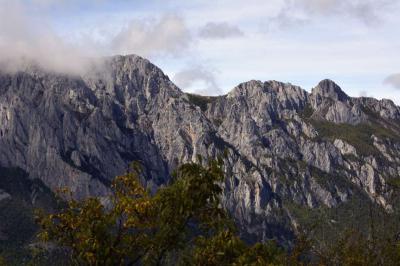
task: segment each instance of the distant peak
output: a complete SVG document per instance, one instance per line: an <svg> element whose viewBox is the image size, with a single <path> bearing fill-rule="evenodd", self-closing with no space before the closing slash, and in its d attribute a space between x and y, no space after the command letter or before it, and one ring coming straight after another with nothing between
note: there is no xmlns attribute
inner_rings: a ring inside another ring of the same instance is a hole
<svg viewBox="0 0 400 266"><path fill-rule="evenodd" d="M342 90L335 82L329 79L323 79L325 80L320 81L318 85L312 90L312 94L321 96L322 97L326 98L330 98L334 100L345 101L349 99L349 96L344 92Z"/></svg>

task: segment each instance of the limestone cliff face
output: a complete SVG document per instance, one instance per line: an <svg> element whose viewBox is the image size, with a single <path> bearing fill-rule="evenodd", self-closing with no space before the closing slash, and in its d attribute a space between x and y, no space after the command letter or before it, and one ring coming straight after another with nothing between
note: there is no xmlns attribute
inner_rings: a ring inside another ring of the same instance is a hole
<svg viewBox="0 0 400 266"><path fill-rule="evenodd" d="M171 171L180 163L195 160L198 153L206 158L226 153L227 178L224 185L223 203L236 219L245 238L263 240L274 237L284 241L290 239L298 226L291 207L315 208L319 207L334 208L359 194L390 212L393 207L390 202L391 188L389 184L400 179L400 108L388 100L349 97L331 80L323 80L309 93L297 86L275 81L250 81L239 85L226 95L215 97L194 97L184 93L172 83L162 71L145 59L133 55L108 58L102 65L79 77L44 72L33 66L20 73L0 73L0 167L18 167L29 173L30 178L39 178L52 189L68 186L78 198L90 195L104 196L113 177L124 172L131 161L138 160L144 164L143 182L154 189L167 182Z"/></svg>
<svg viewBox="0 0 400 266"><path fill-rule="evenodd" d="M4 167L15 166L29 172L32 178L40 178L52 189L63 186L69 186L78 198L88 195L103 195L110 180L127 169L128 163L134 160L142 160L146 167L145 176L150 186L157 186L165 182L171 169L179 162L191 160L200 143L210 141L207 132L212 131L206 117L186 100L183 93L156 67L144 59L134 56L127 57L114 57L106 61L99 71L95 70L81 77L64 76L41 72L36 68L13 74L1 74L0 79L0 162Z"/></svg>

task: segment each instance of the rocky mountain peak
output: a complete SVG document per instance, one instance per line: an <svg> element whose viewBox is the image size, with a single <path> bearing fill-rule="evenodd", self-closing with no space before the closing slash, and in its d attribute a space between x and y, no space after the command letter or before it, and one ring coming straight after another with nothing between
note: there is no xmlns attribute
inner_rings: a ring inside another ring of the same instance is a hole
<svg viewBox="0 0 400 266"><path fill-rule="evenodd" d="M350 98L332 80L323 80L310 93L289 83L252 80L239 85L225 96L215 97L189 96L176 87L160 69L147 60L135 55L105 58L103 66L99 66L84 76L72 77L49 73L26 72L13 74L0 74L0 167L22 169L32 179L39 179L50 188L68 187L76 198L107 195L111 178L125 172L130 162L139 160L143 165L143 182L152 190L168 182L171 173L178 164L196 160L196 154L210 159L224 154L227 176L224 186L223 203L235 218L242 229L241 233L250 240L277 238L282 242L292 239L296 223L296 210L308 211L320 207L339 208L356 197L363 205L374 199L380 206L390 209L388 182L398 182L400 173L400 130L396 119L400 119L400 108L389 101L369 98ZM0 199L8 196L2 192L0 187Z"/></svg>
<svg viewBox="0 0 400 266"><path fill-rule="evenodd" d="M163 71L153 64L148 60L137 55L132 54L128 55L124 55L126 56L119 55L110 57L104 60L109 63L113 66L120 68L117 70L123 71L132 70L136 70L142 73L152 73L150 72L159 73L163 73L161 72Z"/></svg>
<svg viewBox="0 0 400 266"><path fill-rule="evenodd" d="M245 82L241 83L228 93L227 96L229 98L233 98L242 96L245 97L250 97L256 93L262 92L263 90L263 84L261 81L257 80L252 80Z"/></svg>
<svg viewBox="0 0 400 266"><path fill-rule="evenodd" d="M244 101L252 101L262 105L258 105L259 108L264 108L263 105L268 105L267 109L271 109L272 112L279 112L279 106L289 109L302 109L307 101L308 93L301 88L290 83L286 83L273 80L263 82L256 80L252 80L240 84L227 94L227 99L234 99Z"/></svg>
<svg viewBox="0 0 400 266"><path fill-rule="evenodd" d="M312 93L313 95L318 96L325 98L329 98L335 101L347 101L350 97L344 92L342 90L335 82L329 79L325 79L321 81L320 81L318 85L314 88L313 87Z"/></svg>
<svg viewBox="0 0 400 266"><path fill-rule="evenodd" d="M355 125L355 124L364 123L367 121L367 115L363 111L363 109L360 104L356 104L351 97L348 96L336 83L328 79L324 79L314 89L313 87L310 97L310 104L314 110L313 117L336 123L347 123Z"/></svg>

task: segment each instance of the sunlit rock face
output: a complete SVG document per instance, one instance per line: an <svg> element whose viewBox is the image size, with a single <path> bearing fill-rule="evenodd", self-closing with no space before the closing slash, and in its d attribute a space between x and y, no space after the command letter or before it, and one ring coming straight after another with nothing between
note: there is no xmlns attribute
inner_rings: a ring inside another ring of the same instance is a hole
<svg viewBox="0 0 400 266"><path fill-rule="evenodd" d="M224 183L223 204L235 218L243 236L250 241L276 238L283 242L291 240L299 223L293 212L293 207L313 209L319 207L334 208L358 195L366 202L372 202L390 212L393 207L390 202L391 187L387 184L400 177L400 108L391 101L368 98L353 98L346 95L338 85L329 80L321 81L310 93L290 83L251 81L240 84L226 95L215 97L196 97L197 101L177 88L161 70L143 58L133 55L111 57L85 74L73 76L50 73L33 66L21 72L0 74L0 167L18 167L29 173L30 179L39 178L53 190L68 186L76 198L83 198L90 195L103 196L107 194L110 182L115 176L125 172L130 162L137 160L143 164L143 182L152 190L168 182L171 173L178 164L196 160L198 154L208 159L224 154L227 179ZM2 199L8 195L2 192Z"/></svg>

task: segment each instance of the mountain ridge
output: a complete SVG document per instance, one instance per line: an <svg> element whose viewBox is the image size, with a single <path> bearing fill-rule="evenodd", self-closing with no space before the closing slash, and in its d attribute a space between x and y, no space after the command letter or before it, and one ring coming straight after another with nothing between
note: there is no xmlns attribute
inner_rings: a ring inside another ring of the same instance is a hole
<svg viewBox="0 0 400 266"><path fill-rule="evenodd" d="M209 159L224 154L227 178L224 183L223 204L233 216L239 226L242 236L250 241L276 238L282 243L291 242L302 223L296 212L300 209L308 212L323 208L330 210L339 209L355 200L364 203L372 202L389 213L394 211L391 183L396 183L400 178L400 107L389 100L349 97L332 80L323 80L310 92L292 84L275 81L264 82L253 80L239 84L227 94L215 97L197 96L182 92L159 68L141 57L132 55L108 57L102 66L79 76L63 75L35 70L0 74L0 167L19 167L33 179L38 178L54 191L58 188L68 186L77 198L107 195L109 184L113 177L124 172L132 160L139 160L144 166L142 181L152 190L169 182L171 172L178 164L197 160L197 154Z"/></svg>

